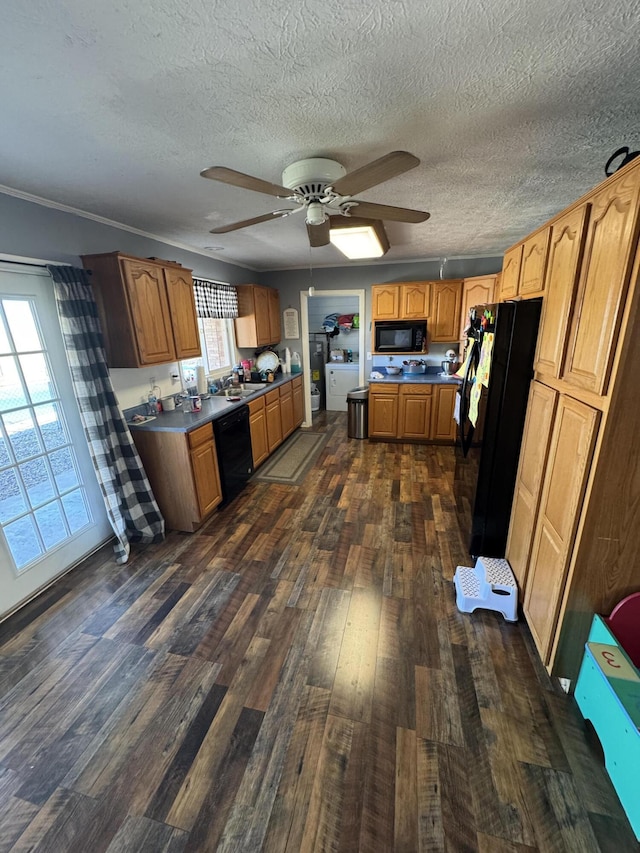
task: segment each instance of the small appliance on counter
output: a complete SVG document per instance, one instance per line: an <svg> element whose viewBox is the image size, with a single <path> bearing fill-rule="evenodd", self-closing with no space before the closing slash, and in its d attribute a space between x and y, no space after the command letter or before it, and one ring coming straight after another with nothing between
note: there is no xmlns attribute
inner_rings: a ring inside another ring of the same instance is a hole
<svg viewBox="0 0 640 853"><path fill-rule="evenodd" d="M445 354L445 360L441 364L443 376L453 376L457 370L459 365L456 353L453 349L448 349Z"/></svg>

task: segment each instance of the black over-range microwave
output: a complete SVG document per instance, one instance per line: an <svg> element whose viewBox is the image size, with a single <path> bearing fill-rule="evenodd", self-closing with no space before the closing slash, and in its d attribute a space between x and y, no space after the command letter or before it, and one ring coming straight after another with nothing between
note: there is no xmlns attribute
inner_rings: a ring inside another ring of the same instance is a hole
<svg viewBox="0 0 640 853"><path fill-rule="evenodd" d="M425 320L419 321L378 321L374 322L375 351L379 353L405 353L422 352L426 350L427 332L427 324Z"/></svg>

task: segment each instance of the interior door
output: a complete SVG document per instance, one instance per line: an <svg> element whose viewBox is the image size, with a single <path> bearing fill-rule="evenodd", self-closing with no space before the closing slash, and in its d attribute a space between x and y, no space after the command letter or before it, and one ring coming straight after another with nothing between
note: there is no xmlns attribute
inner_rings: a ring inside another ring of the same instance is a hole
<svg viewBox="0 0 640 853"><path fill-rule="evenodd" d="M41 268L0 264L0 615L9 612L112 536L82 427L67 363L49 274Z"/></svg>

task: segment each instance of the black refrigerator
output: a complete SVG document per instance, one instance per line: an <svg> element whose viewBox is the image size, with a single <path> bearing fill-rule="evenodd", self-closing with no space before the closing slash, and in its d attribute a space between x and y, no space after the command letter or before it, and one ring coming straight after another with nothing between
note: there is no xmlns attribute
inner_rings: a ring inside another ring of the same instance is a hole
<svg viewBox="0 0 640 853"><path fill-rule="evenodd" d="M458 424L458 451L466 468L463 478L472 504L472 517L469 546L471 556L504 557L530 385L533 375L533 366L542 302L541 298L477 306L470 311L467 333L468 341L463 368L464 378L458 390L459 397L456 408Z"/></svg>

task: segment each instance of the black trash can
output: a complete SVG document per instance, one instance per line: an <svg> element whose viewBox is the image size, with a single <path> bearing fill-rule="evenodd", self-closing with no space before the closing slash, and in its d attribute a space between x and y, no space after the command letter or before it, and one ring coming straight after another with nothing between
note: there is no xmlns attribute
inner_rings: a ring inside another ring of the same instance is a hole
<svg viewBox="0 0 640 853"><path fill-rule="evenodd" d="M364 439L368 438L368 403L369 391L368 386L361 386L347 393L348 421L348 438Z"/></svg>

